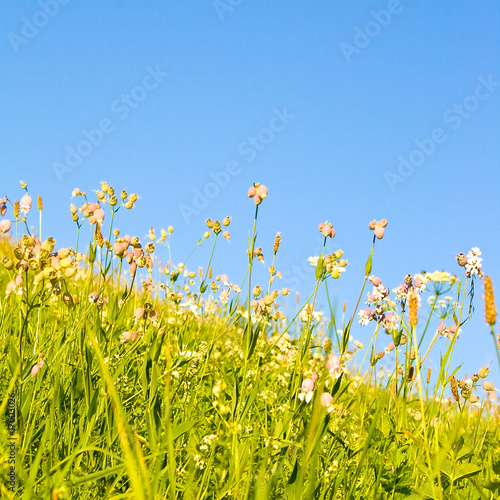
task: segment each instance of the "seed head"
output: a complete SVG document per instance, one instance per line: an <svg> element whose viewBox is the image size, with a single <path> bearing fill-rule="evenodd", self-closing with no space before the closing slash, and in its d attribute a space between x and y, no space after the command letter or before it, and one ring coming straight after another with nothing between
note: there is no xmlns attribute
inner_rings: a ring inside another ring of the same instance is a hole
<svg viewBox="0 0 500 500"><path fill-rule="evenodd" d="M478 373L479 377L483 379L487 377L489 373L490 370L488 365L486 365L480 369Z"/></svg>
<svg viewBox="0 0 500 500"><path fill-rule="evenodd" d="M281 238L280 233L277 233L274 244L274 252L275 254L278 250L280 246L281 242Z"/></svg>
<svg viewBox="0 0 500 500"><path fill-rule="evenodd" d="M14 204L14 216L16 219L19 218L20 206L19 202L17 199Z"/></svg>
<svg viewBox="0 0 500 500"><path fill-rule="evenodd" d="M38 196L37 200L38 208L41 212L43 209L43 205L41 196Z"/></svg>
<svg viewBox="0 0 500 500"><path fill-rule="evenodd" d="M494 293L491 278L488 276L486 276L484 282L484 289L485 293L483 297L485 302L485 313L486 323L493 327L496 322L497 311L495 305Z"/></svg>
<svg viewBox="0 0 500 500"><path fill-rule="evenodd" d="M452 394L456 402L457 401L458 402L460 398L459 398L457 381L456 380L454 376L452 375L449 380L450 380L450 386Z"/></svg>
<svg viewBox="0 0 500 500"><path fill-rule="evenodd" d="M408 298L409 314L409 323L411 327L416 327L418 320L419 295L413 289L409 294Z"/></svg>

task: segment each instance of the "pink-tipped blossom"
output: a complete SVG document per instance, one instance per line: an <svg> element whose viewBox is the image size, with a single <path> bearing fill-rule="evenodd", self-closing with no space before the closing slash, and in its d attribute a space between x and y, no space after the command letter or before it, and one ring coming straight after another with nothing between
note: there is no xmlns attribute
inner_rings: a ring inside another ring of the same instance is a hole
<svg viewBox="0 0 500 500"><path fill-rule="evenodd" d="M382 239L384 235L384 229L387 225L387 219L383 219L379 221L374 220L369 223L369 229L373 230L375 235L378 239Z"/></svg>
<svg viewBox="0 0 500 500"><path fill-rule="evenodd" d="M333 238L336 234L335 230L331 224L327 222L323 222L318 225L318 230L322 233L325 238L328 237Z"/></svg>
<svg viewBox="0 0 500 500"><path fill-rule="evenodd" d="M307 404L308 403L310 402L313 396L315 387L315 383L311 378L307 378L302 382L301 389L301 390L298 396L298 397L301 401L305 400Z"/></svg>
<svg viewBox="0 0 500 500"><path fill-rule="evenodd" d="M326 368L332 377L338 379L343 371L343 370L340 364L340 360L338 356L334 355L331 355L328 359L326 363Z"/></svg>
<svg viewBox="0 0 500 500"><path fill-rule="evenodd" d="M11 227L11 223L10 220L6 219L2 219L4 220L0 221L0 234L4 234L8 232L9 231Z"/></svg>
<svg viewBox="0 0 500 500"><path fill-rule="evenodd" d="M254 186L250 187L248 191L248 197L253 198L256 205L259 205L262 201L263 199L267 197L268 192L267 187L258 183L254 183Z"/></svg>
<svg viewBox="0 0 500 500"><path fill-rule="evenodd" d="M323 392L320 398L321 405L326 408L329 413L334 410L333 405L333 398L330 394L325 392L324 394Z"/></svg>
<svg viewBox="0 0 500 500"><path fill-rule="evenodd" d="M101 223L103 222L105 217L105 213L103 209L99 208L94 211L93 216L96 222L100 224Z"/></svg>
<svg viewBox="0 0 500 500"><path fill-rule="evenodd" d="M20 207L21 213L22 211L25 216L28 213L32 206L32 199L28 193L27 193L21 198L20 203Z"/></svg>
<svg viewBox="0 0 500 500"><path fill-rule="evenodd" d="M133 331L134 332L126 331L122 333L119 338L121 343L126 343L130 341L135 341L137 337L137 332Z"/></svg>

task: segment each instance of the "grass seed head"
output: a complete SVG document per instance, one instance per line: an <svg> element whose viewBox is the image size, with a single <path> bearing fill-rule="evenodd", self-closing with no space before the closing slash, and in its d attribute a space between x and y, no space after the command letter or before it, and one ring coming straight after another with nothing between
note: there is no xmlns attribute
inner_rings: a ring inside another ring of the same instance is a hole
<svg viewBox="0 0 500 500"><path fill-rule="evenodd" d="M494 293L491 278L488 276L486 276L484 282L484 289L485 313L486 323L492 326L496 323L497 310L495 304Z"/></svg>

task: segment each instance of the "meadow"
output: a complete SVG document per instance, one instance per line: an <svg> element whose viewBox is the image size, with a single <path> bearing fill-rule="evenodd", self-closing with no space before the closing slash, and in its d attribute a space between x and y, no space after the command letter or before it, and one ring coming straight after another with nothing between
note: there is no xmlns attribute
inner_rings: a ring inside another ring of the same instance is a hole
<svg viewBox="0 0 500 500"><path fill-rule="evenodd" d="M279 232L274 242L260 242L256 237L260 210L265 210L267 187L255 183L247 192L249 221L248 269L242 283L232 283L226 274L213 275L211 261L222 239L230 237L231 218L206 221L206 231L196 244L212 245L210 259L193 267L155 258L160 251L169 256L173 227L151 230L146 238L123 234L114 227L116 217L125 228L127 211L135 208L139 196L102 183L96 192L85 194L76 188L67 214L75 223L74 247L61 246L50 237L42 239L43 201L32 199L22 181L22 197L0 199L0 290L1 498L46 499L369 499L491 499L500 497L500 436L498 400L486 365L467 378L453 355L457 339L472 313L485 315L484 332L476 332L500 362L498 322L491 280L483 272L479 248L466 249L442 271L402 276L400 285L390 287L372 273L372 259L378 243L391 228L386 220L367 222L367 262L356 306L323 313L316 309L319 291L328 292L328 282L342 279L348 262L340 249L335 249L335 229L326 220L317 226L324 239L323 252L313 259L316 285L294 314L284 308L284 297L295 299L295 292L280 286L279 257L282 250ZM363 345L350 335L355 322L370 330L371 339ZM439 339L446 345L431 383L430 361ZM265 258L268 280L258 284L252 277L252 269ZM90 225L90 242L79 238ZM422 315L422 302L429 304L427 316Z"/></svg>

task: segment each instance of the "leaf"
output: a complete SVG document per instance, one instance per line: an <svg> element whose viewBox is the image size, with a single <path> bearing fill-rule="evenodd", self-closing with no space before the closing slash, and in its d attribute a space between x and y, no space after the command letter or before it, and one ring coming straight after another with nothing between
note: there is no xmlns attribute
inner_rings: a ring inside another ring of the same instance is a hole
<svg viewBox="0 0 500 500"><path fill-rule="evenodd" d="M172 440L175 440L183 434L190 431L192 428L197 422L196 420L191 420L184 422L172 428Z"/></svg>
<svg viewBox="0 0 500 500"><path fill-rule="evenodd" d="M294 467L290 476L288 480L288 484L292 484L296 481L297 477L298 469L298 462L296 458L295 462Z"/></svg>
<svg viewBox="0 0 500 500"><path fill-rule="evenodd" d="M464 478L473 476L480 473L482 471L482 467L472 463L465 463L459 465L455 468L454 475L454 480L459 480Z"/></svg>
<svg viewBox="0 0 500 500"><path fill-rule="evenodd" d="M95 262L95 258L96 254L95 250L92 244L90 244L89 247L89 253L88 258L90 266L91 265Z"/></svg>
<svg viewBox="0 0 500 500"><path fill-rule="evenodd" d="M372 268L372 253L371 253L366 263L365 268L365 276L367 276L371 274Z"/></svg>
<svg viewBox="0 0 500 500"><path fill-rule="evenodd" d="M316 269L316 279L318 282L321 278L322 277L324 268L323 263L323 257L320 256L318 260L317 266Z"/></svg>
<svg viewBox="0 0 500 500"><path fill-rule="evenodd" d="M331 395L334 396L336 395L340 387L342 378L344 373L341 373L339 377L336 381L332 390Z"/></svg>

